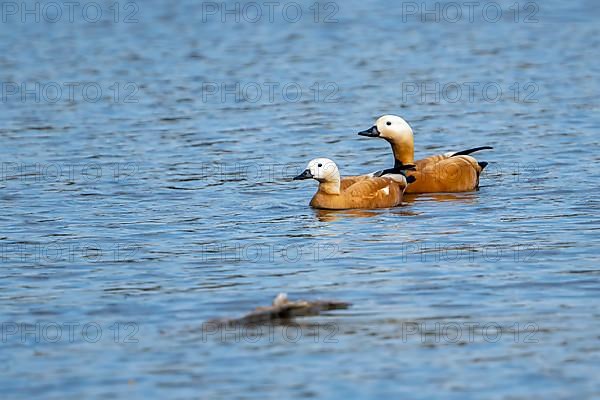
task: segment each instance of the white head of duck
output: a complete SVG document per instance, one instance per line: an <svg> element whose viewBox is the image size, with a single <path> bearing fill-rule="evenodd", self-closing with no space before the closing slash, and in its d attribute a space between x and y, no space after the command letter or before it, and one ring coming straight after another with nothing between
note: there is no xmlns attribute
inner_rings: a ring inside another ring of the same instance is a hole
<svg viewBox="0 0 600 400"><path fill-rule="evenodd" d="M338 167L332 160L325 158L317 158L310 161L304 171L299 175L294 178L294 180L314 179L322 183L332 182L331 183L340 182L340 173Z"/></svg>

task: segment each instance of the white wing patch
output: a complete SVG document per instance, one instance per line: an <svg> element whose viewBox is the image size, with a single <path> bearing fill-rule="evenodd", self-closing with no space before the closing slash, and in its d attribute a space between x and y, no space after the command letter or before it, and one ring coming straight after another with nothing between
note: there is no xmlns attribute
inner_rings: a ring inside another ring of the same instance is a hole
<svg viewBox="0 0 600 400"><path fill-rule="evenodd" d="M389 174L384 176L387 178L389 178L398 183L407 185L407 182L405 176L400 174Z"/></svg>
<svg viewBox="0 0 600 400"><path fill-rule="evenodd" d="M385 195L389 195L389 186L387 186L381 189L379 190L382 191Z"/></svg>

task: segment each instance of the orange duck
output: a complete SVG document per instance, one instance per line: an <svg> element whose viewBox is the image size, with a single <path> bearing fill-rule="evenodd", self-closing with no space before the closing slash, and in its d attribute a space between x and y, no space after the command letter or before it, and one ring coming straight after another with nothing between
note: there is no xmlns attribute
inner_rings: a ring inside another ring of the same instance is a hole
<svg viewBox="0 0 600 400"><path fill-rule="evenodd" d="M414 161L414 137L412 129L408 123L400 117L392 115L387 115L378 119L375 126L358 133L362 136L382 138L389 142L392 148L395 161L394 167L383 171L379 171L369 175L374 177L410 169L412 165L416 166L416 170L407 172L408 176L414 177L416 181L407 186L406 193L464 192L479 189L479 178L481 173L488 164L487 162L479 162L469 154L479 151L493 148L488 146L475 148L457 152L449 152Z"/></svg>
<svg viewBox="0 0 600 400"><path fill-rule="evenodd" d="M398 173L390 172L377 177L364 175L341 178L337 165L331 160L324 158L318 158L310 161L305 171L293 180L316 179L320 184L310 203L311 207L319 209L339 210L348 209L370 209L396 207L402 203L403 194L409 182L413 182L414 178L406 178L400 169Z"/></svg>

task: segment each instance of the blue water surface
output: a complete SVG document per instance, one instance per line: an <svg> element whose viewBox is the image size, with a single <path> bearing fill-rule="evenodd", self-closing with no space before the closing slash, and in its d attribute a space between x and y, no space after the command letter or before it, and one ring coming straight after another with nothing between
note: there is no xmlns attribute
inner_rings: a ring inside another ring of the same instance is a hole
<svg viewBox="0 0 600 400"><path fill-rule="evenodd" d="M600 5L597 1L481 2L470 17L463 3L365 1L276 3L272 15L262 2L145 1L80 3L71 15L65 2L15 3L3 7L0 47L1 102L0 123L1 196L0 229L0 383L3 398L79 399L132 398L212 399L321 398L511 399L600 397L599 231L600 29ZM416 157L486 145L496 148L476 155L489 163L476 193L407 196L405 206L387 210L326 212L307 207L317 182L291 182L311 158L326 156L336 161L343 175L367 173L392 163L387 143L355 135L384 113L401 114L415 129ZM292 299L336 299L353 303L353 307L258 330L204 328L211 318L240 316L258 306L267 305L282 291Z"/></svg>

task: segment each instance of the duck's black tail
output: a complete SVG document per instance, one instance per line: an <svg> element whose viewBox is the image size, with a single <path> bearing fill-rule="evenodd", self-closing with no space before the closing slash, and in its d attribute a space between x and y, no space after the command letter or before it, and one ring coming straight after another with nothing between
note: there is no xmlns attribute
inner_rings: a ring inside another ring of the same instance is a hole
<svg viewBox="0 0 600 400"><path fill-rule="evenodd" d="M484 147L479 147L461 151L453 154L452 157L457 156L465 155L469 155L475 152L481 151L482 150L486 150L493 149L493 147L489 146L482 146Z"/></svg>
<svg viewBox="0 0 600 400"><path fill-rule="evenodd" d="M484 169L487 167L488 163L489 162L478 162L478 166L479 165L481 169L477 173L477 179L476 190L479 190L479 182L480 176Z"/></svg>

